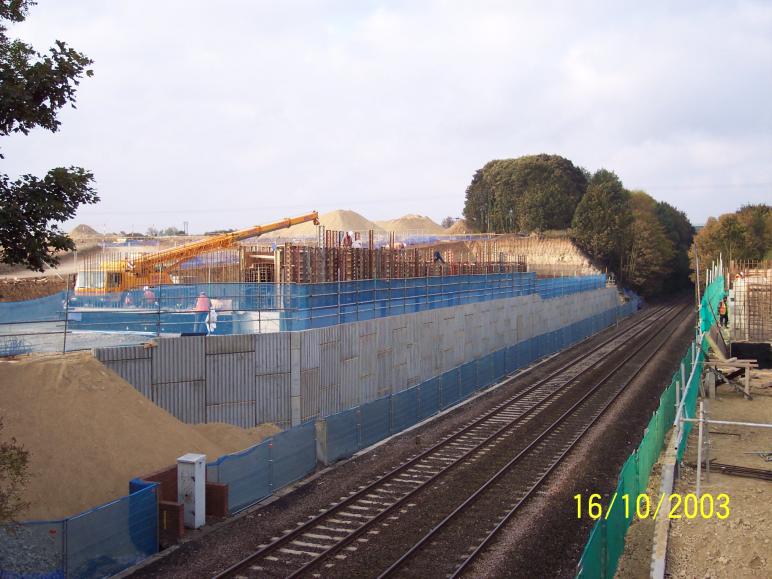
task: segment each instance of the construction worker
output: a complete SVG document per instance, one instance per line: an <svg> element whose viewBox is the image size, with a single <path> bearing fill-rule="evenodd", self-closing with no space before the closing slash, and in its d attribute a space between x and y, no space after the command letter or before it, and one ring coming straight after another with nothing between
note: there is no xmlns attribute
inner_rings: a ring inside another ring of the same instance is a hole
<svg viewBox="0 0 772 579"><path fill-rule="evenodd" d="M149 286L144 286L143 291L143 298L145 307L150 308L155 305L155 294Z"/></svg>
<svg viewBox="0 0 772 579"><path fill-rule="evenodd" d="M728 329L728 323L729 319L728 314L728 304L725 296L720 302L718 307L719 319L720 325Z"/></svg>
<svg viewBox="0 0 772 579"><path fill-rule="evenodd" d="M439 250L434 252L433 260L434 264L439 263L445 264L445 262Z"/></svg>
<svg viewBox="0 0 772 579"><path fill-rule="evenodd" d="M206 320L211 308L211 303L206 293L202 291L197 298L194 310L195 319L194 326L194 333L204 333L207 331Z"/></svg>

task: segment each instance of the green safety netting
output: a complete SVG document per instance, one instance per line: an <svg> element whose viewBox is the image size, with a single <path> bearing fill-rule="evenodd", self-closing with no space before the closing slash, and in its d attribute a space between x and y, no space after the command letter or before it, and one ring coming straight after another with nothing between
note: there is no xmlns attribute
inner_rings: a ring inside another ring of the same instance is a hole
<svg viewBox="0 0 772 579"><path fill-rule="evenodd" d="M632 520L627 514L634 514L634 497L646 489L651 471L664 445L666 436L676 418L676 389L682 380L680 367L674 374L670 384L660 397L659 407L650 420L638 449L626 461L621 471L616 489L617 497L611 509L605 508L602 516L593 527L579 563L577 578L613 578L624 547L625 534ZM698 393L707 344L701 336L698 343L693 341L682 360L683 372L686 379L684 398L681 402L683 417L695 418ZM700 331L701 335L717 322L718 303L724 296L724 276L717 276L706 288L700 304ZM677 451L678 460L682 460L692 423L685 422ZM621 498L626 493L630 495L630 513L626 513Z"/></svg>

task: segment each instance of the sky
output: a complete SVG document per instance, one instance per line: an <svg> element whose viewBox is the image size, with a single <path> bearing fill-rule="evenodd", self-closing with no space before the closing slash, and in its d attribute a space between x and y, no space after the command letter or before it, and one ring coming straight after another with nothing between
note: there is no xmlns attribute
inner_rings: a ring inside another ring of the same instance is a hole
<svg viewBox="0 0 772 579"><path fill-rule="evenodd" d="M10 26L10 34L44 51L58 38L93 59L94 76L81 81L76 109L63 109L58 133L36 129L28 136L15 135L2 140L3 172L43 174L53 166L82 166L94 172L101 203L81 209L68 227L85 222L101 232L189 225L191 233L257 224L314 210L351 209L375 220L415 213L439 219L462 214L465 190L475 171L490 160L542 153L559 154L592 171L602 167L615 171L628 189L640 189L683 210L695 224L748 203L772 202L772 2L695 1L667 2L364 1L150 0L39 0L24 23Z"/></svg>

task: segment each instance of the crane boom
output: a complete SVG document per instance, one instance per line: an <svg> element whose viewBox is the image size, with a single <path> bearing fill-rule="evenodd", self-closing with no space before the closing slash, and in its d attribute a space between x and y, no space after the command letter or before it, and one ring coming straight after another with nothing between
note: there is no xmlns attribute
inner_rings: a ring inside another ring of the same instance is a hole
<svg viewBox="0 0 772 579"><path fill-rule="evenodd" d="M87 267L78 271L75 294L87 294L124 291L158 284L173 283L169 271L181 263L210 251L234 246L238 241L310 221L318 224L318 213L314 211L297 217L287 218L263 225L256 226L218 235L205 239L138 257L134 260L122 259L115 261L103 261L96 270Z"/></svg>
<svg viewBox="0 0 772 579"><path fill-rule="evenodd" d="M166 263L170 261L179 262L209 251L231 247L239 241L267 233L310 221L318 224L318 212L314 211L297 217L287 218L263 225L255 226L219 235L180 246L149 254L140 257L131 262L127 262L127 270L132 271L140 275L153 270L157 265Z"/></svg>

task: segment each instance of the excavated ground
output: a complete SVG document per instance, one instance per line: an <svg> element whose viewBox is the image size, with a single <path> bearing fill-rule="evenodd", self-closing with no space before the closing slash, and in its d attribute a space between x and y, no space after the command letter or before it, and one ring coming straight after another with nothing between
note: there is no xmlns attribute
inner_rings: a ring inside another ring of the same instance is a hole
<svg viewBox="0 0 772 579"><path fill-rule="evenodd" d="M491 550L478 561L471 572L504 576L573 576L591 521L576 519L572 496L578 492L609 492L614 485L621 465L638 442L656 404L663 386L667 383L691 336L691 324L686 322L673 334L671 344L640 377L571 455L566 463L551 476L542 491L502 533ZM527 384L532 383L572 358L580 356L606 335L608 331L558 355L529 372L417 429L410 431L367 453L338 465L266 505L255 507L242 515L201 532L191 533L181 546L134 571L135 577L205 577L220 571L246 556L284 530L292 528L331 503L340 500L343 493L356 488L439 440L462 424L481 414ZM367 548L369 557L377 555L378 545L373 541Z"/></svg>

